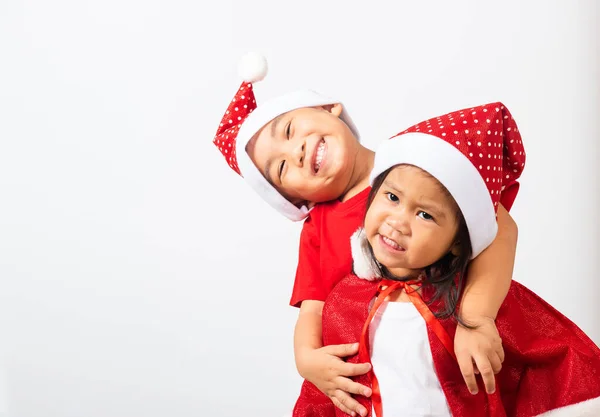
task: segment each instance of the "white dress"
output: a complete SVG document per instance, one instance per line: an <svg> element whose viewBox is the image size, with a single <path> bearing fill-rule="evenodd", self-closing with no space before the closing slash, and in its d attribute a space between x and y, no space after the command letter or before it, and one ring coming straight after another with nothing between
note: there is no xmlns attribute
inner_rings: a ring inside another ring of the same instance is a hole
<svg viewBox="0 0 600 417"><path fill-rule="evenodd" d="M369 328L371 359L374 372L378 379L384 416L389 417L447 417L452 416L435 372L425 321L412 302L392 302L384 301L377 311Z"/></svg>

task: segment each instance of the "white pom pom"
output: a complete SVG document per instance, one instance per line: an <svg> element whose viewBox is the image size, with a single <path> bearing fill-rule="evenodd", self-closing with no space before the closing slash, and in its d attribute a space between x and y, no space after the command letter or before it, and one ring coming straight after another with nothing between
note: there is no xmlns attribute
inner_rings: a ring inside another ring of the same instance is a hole
<svg viewBox="0 0 600 417"><path fill-rule="evenodd" d="M239 62L238 71L240 77L244 82L254 83L262 80L266 76L268 68L266 58L259 54L251 52L244 55Z"/></svg>

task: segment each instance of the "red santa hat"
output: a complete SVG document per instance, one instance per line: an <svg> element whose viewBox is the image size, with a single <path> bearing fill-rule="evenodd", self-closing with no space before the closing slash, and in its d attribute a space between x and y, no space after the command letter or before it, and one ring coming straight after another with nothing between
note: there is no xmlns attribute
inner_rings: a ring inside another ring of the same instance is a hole
<svg viewBox="0 0 600 417"><path fill-rule="evenodd" d="M501 103L493 103L457 111L416 124L382 144L377 150L371 180L395 165L404 164L414 165L428 172L448 189L463 213L470 235L474 258L492 243L497 233L496 213L499 202L509 211L516 196L519 185L517 181L521 174L525 163L525 153L518 128L508 109Z"/></svg>
<svg viewBox="0 0 600 417"><path fill-rule="evenodd" d="M260 171L253 163L246 151L247 144L265 125L278 116L296 109L340 103L340 101L311 90L298 90L269 100L257 106L253 89L253 83L260 81L267 75L267 61L263 56L253 53L248 53L242 59L239 66L239 74L243 81L233 99L230 103L221 121L213 142L221 152L229 166L238 174L242 176L251 187L268 203L279 212L295 222L304 219L308 214L308 208L304 206L299 208L291 203L277 191L273 185L268 182ZM349 127L358 140L358 131L347 112L345 105L340 117Z"/></svg>

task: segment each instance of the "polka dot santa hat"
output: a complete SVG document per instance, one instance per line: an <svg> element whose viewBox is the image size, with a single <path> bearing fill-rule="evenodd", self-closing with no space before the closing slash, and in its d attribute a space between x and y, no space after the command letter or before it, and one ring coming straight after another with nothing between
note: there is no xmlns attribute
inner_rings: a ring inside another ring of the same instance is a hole
<svg viewBox="0 0 600 417"><path fill-rule="evenodd" d="M264 57L255 53L248 53L241 59L238 70L243 82L225 112L213 141L224 157L230 168L243 177L248 184L268 203L281 214L294 221L302 220L307 216L309 211L306 206L296 207L281 195L271 183L269 183L252 161L246 151L247 144L265 125L278 116L296 109L340 103L340 101L311 90L299 90L276 97L257 105L253 89L253 84L265 78L267 71L267 63ZM340 117L349 127L358 140L359 134L352 120L343 106L343 111Z"/></svg>
<svg viewBox="0 0 600 417"><path fill-rule="evenodd" d="M470 235L474 258L493 242L497 232L496 212L499 204L510 210L518 191L519 185L517 181L521 174L525 163L525 153L518 128L508 109L501 103L493 103L458 111L427 120L411 127L385 142L377 149L374 166L371 176L371 183L379 175L395 165L408 164L416 166L428 172L448 189L463 213Z"/></svg>

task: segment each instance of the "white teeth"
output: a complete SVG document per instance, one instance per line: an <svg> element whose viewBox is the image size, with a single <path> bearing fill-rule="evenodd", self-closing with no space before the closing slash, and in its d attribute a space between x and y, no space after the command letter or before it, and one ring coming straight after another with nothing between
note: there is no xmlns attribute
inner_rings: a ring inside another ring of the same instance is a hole
<svg viewBox="0 0 600 417"><path fill-rule="evenodd" d="M323 159L325 147L325 143L321 142L317 149L316 156L315 165L315 169L318 171L320 168Z"/></svg>
<svg viewBox="0 0 600 417"><path fill-rule="evenodd" d="M392 247L396 249L400 249L400 246L394 241L384 236L383 237L384 242L391 246Z"/></svg>

